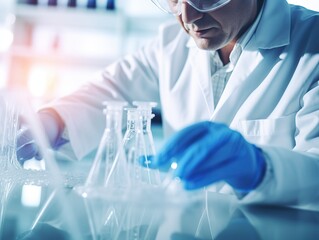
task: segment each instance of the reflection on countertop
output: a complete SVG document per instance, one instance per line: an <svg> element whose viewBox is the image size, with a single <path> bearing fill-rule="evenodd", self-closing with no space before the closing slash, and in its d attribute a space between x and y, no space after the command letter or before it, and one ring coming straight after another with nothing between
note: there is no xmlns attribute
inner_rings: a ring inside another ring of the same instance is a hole
<svg viewBox="0 0 319 240"><path fill-rule="evenodd" d="M202 191L191 193L178 192L174 195L169 195L159 189L140 189L133 192L126 192L122 198L115 197L118 190L111 190L93 198L85 198L77 193L72 186L65 186L59 189L53 188L51 184L46 183L42 185L29 182L8 181L1 179L1 204L0 227L1 239L86 239L118 239L122 240L141 239L163 239L182 240L195 239L199 240L216 239L319 239L319 212L272 206L250 205L240 205L235 196Z"/></svg>

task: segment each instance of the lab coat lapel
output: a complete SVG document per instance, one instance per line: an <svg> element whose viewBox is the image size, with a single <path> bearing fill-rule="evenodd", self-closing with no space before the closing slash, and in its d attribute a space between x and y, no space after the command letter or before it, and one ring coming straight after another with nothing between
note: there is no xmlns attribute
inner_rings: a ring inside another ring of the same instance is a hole
<svg viewBox="0 0 319 240"><path fill-rule="evenodd" d="M264 10L263 12L255 33L246 47L239 59L216 108L210 120L222 122L227 124L231 123L239 109L248 96L267 76L273 66L277 62L272 60L271 63L267 61L267 56L271 55L270 59L280 59L284 53L282 53L283 47L290 43L290 16L289 7L286 1L278 0L281 11L278 11L278 4L268 0L265 0ZM277 19L270 22L279 22L275 26L269 22L269 18Z"/></svg>
<svg viewBox="0 0 319 240"><path fill-rule="evenodd" d="M259 66L264 58L260 52L244 52L241 57L234 70L229 80L217 106L211 118L212 120L222 122L229 124L240 107L245 99L245 96L261 83L262 79L260 78L252 79L253 71L258 68L258 64ZM252 58L255 61L251 61Z"/></svg>
<svg viewBox="0 0 319 240"><path fill-rule="evenodd" d="M196 45L195 44L192 48L193 44L189 42L190 48L191 53L192 51L191 65L192 69L193 69L191 77L192 81L196 81L199 85L201 92L202 96L203 95L207 111L208 111L208 117L209 115L210 117L214 110L214 108L211 83L210 74L210 59L209 52L207 51L201 50L196 47Z"/></svg>

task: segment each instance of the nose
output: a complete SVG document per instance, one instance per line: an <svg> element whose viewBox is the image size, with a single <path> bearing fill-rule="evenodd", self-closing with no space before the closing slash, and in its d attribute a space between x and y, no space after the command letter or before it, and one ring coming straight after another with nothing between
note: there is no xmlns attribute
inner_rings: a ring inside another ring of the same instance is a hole
<svg viewBox="0 0 319 240"><path fill-rule="evenodd" d="M182 1L181 10L181 15L183 22L189 24L193 23L197 20L202 18L204 14L205 13L200 12L194 8L188 3L184 0Z"/></svg>

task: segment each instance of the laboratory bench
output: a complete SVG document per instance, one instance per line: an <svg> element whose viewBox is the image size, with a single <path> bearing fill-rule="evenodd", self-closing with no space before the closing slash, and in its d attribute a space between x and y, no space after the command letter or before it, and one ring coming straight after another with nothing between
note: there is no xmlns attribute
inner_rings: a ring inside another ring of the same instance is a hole
<svg viewBox="0 0 319 240"><path fill-rule="evenodd" d="M13 239L74 239L78 240L101 239L110 239L131 240L136 239L179 240L234 239L319 239L319 212L286 207L255 205L240 205L235 196L200 190L196 192L182 192L180 189L174 192L168 189L141 188L124 191L117 189L108 189L91 196L85 196L78 191L78 186L82 186L84 180L81 176L68 173L61 174L64 184L59 186L53 183L50 173L23 170L10 177L2 175L0 185L1 208L0 215L0 239L8 240Z"/></svg>
<svg viewBox="0 0 319 240"><path fill-rule="evenodd" d="M102 240L106 239L119 240L181 240L236 239L272 240L295 239L319 239L319 212L278 206L254 205L241 205L234 195L224 194L201 190L195 191L186 191L181 188L177 181L171 179L167 184L167 175L161 175L165 184L158 186L147 186L143 185L127 188L99 188L95 187L85 188L88 172L92 165L93 154L80 161L71 161L59 155L55 155L56 167L43 170L10 169L6 171L0 168L0 240L22 239L27 240L49 239L60 240ZM163 145L163 138L161 125L153 124L152 129L155 145L157 150Z"/></svg>

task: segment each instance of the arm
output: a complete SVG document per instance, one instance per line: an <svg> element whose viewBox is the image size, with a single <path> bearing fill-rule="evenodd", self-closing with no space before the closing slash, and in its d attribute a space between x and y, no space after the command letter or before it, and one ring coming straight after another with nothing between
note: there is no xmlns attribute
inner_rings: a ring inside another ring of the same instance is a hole
<svg viewBox="0 0 319 240"><path fill-rule="evenodd" d="M45 136L46 136L51 147L56 150L61 146L66 143L66 140L62 139L61 136L64 128L64 124L62 120L58 114L52 109L46 109L48 110L38 112L38 117L44 131ZM38 145L35 140L31 128L25 124L23 122L18 132L17 137L17 148L16 152L17 154L17 158L22 165L25 161L30 159L34 157L35 159L39 160L42 158L40 150Z"/></svg>
<svg viewBox="0 0 319 240"><path fill-rule="evenodd" d="M268 169L266 175L265 180L256 191L247 196L243 201L246 202L263 202L273 204L273 203L295 205L314 203L318 202L319 196L318 192L319 186L318 176L319 170L319 82L315 80L301 100L301 108L296 115L295 120L296 131L295 140L295 145L293 149L287 149L268 146L263 146L262 148L268 163Z"/></svg>
<svg viewBox="0 0 319 240"><path fill-rule="evenodd" d="M134 100L145 101L152 101L159 102L158 92L157 75L155 71L157 67L155 52L157 42L153 43L145 47L135 54L128 56L106 68L103 72L94 79L83 86L72 94L63 98L57 100L46 106L53 109L59 113L65 124L71 146L77 158L81 159L96 148L102 136L105 125L105 117L103 114L103 102L109 100L118 100L130 103Z"/></svg>
<svg viewBox="0 0 319 240"><path fill-rule="evenodd" d="M272 144L274 146L254 145L248 142L237 132L232 130L225 126L214 123L204 122L192 125L180 131L170 139L155 159L153 167L168 169L172 162L177 162L178 166L174 174L183 181L185 188L192 189L204 187L219 181L226 181L240 195L245 196L241 199L241 203L251 203L285 205L300 205L317 202L319 198L319 184L318 180L319 166L319 94L319 85L316 81L302 99L302 106L296 115L294 123L295 127L288 126L293 136L296 128L295 145L293 149L285 148ZM276 141L280 140L280 135L276 135Z"/></svg>

